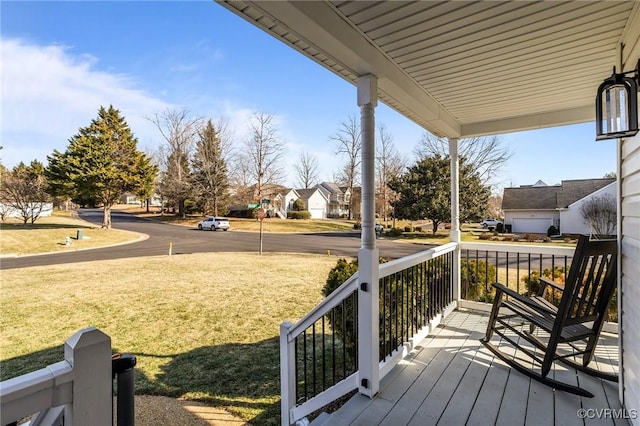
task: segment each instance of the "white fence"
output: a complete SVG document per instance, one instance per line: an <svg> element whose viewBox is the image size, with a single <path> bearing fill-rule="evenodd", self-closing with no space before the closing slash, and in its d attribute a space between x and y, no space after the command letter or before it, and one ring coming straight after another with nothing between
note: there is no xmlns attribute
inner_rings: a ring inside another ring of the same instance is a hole
<svg viewBox="0 0 640 426"><path fill-rule="evenodd" d="M112 379L111 344L110 337L96 328L87 328L77 332L66 341L64 347L64 360L40 370L7 380L0 383L0 424L5 425L34 414L29 426L61 424L64 417L64 424L74 426L112 426Z"/></svg>

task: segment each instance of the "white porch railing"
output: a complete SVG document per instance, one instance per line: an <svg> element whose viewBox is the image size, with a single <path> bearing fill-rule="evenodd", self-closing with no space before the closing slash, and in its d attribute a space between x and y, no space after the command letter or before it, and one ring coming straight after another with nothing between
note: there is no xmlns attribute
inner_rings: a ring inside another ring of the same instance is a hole
<svg viewBox="0 0 640 426"><path fill-rule="evenodd" d="M287 426L358 388L359 383L358 364L358 294L361 288L357 272L296 324L284 322L280 329L282 424ZM380 379L395 365L455 307L452 273L454 253L458 244L451 243L379 265L380 320L378 325L379 339L378 357Z"/></svg>
<svg viewBox="0 0 640 426"><path fill-rule="evenodd" d="M109 336L95 328L87 328L76 333L65 342L64 349L65 360L51 365L43 369L4 381L0 383L0 421L3 426L36 413L30 422L30 426L62 424L76 426L110 426L112 422L112 379L111 342Z"/></svg>
<svg viewBox="0 0 640 426"><path fill-rule="evenodd" d="M458 244L450 243L384 264L379 265L380 319L378 326L379 334L379 378L383 377L406 355L452 310L459 306L480 309L487 307L492 300L491 282L502 282L522 293L532 290L539 276L547 274L561 281L570 265L575 248L537 245L463 242ZM357 308L360 286L357 272L296 324L286 322L281 325L281 368L282 424L287 426L358 388L359 382L358 357L358 327ZM616 323L609 326L609 331L615 331Z"/></svg>

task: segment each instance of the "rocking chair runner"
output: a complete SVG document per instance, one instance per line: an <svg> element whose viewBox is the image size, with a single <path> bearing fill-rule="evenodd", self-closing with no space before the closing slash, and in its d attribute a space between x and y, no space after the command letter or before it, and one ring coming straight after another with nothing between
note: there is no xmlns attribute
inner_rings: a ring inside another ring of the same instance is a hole
<svg viewBox="0 0 640 426"><path fill-rule="evenodd" d="M588 367L592 359L616 284L617 244L615 240L589 240L589 236L580 236L564 287L541 277L542 287L534 297L524 296L498 283L493 283L496 293L485 337L481 342L498 357L514 369L548 386L582 396L593 397L591 393L580 387L548 378L553 361L558 360L584 372L608 380L617 381L617 376L601 372ZM540 369L529 368L531 361L525 366L514 357L506 354L490 341L494 332L516 348L519 353L524 353ZM548 285L562 291L560 303L557 308L543 297ZM559 344L569 344L575 351L558 352ZM535 328L549 336L544 341L533 334ZM530 347L523 347L518 338L525 340L539 350L538 354ZM570 359L582 354L582 365ZM519 321L517 325L510 323L510 319ZM529 331L523 329L522 325L529 325ZM507 335L507 329L514 333Z"/></svg>

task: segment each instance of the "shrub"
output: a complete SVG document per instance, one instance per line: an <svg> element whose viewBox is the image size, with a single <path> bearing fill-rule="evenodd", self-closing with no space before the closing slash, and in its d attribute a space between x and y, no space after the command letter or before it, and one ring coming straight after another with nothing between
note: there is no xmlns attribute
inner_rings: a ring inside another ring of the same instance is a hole
<svg viewBox="0 0 640 426"><path fill-rule="evenodd" d="M480 234L478 238L481 240L491 240L493 236L492 234L487 232L484 232Z"/></svg>
<svg viewBox="0 0 640 426"><path fill-rule="evenodd" d="M525 286L526 290L529 295L537 294L541 286L540 279L540 270L534 270L527 276L522 277L522 280ZM555 267L553 271L549 268L545 268L542 273L542 276L546 278L551 279L557 283L564 284L565 272L563 267ZM553 300L552 295L548 294L547 296L548 300Z"/></svg>
<svg viewBox="0 0 640 426"><path fill-rule="evenodd" d="M257 218L257 209L245 209L241 210L237 210L229 211L226 216L232 217L253 219Z"/></svg>
<svg viewBox="0 0 640 426"><path fill-rule="evenodd" d="M610 302L609 307L607 314L607 321L612 322L618 322L618 312L617 297L618 299L617 293L617 289L614 289L614 291Z"/></svg>
<svg viewBox="0 0 640 426"><path fill-rule="evenodd" d="M350 262L343 258L339 258L336 264L330 271L322 291L323 296L326 297L334 291L358 270L358 266L357 259L350 261Z"/></svg>
<svg viewBox="0 0 640 426"><path fill-rule="evenodd" d="M305 205L303 200L298 198L298 199L295 200L292 206L292 210L297 211L305 211Z"/></svg>
<svg viewBox="0 0 640 426"><path fill-rule="evenodd" d="M547 236L549 237L554 236L559 234L559 232L557 228L555 226L551 225L548 229L547 232Z"/></svg>
<svg viewBox="0 0 640 426"><path fill-rule="evenodd" d="M335 307L333 315L329 315L328 318L330 324L335 333L343 343L346 349L346 353L349 364L354 363L357 349L356 332L357 324L355 324L356 316L354 310L354 302L352 298L348 298L345 303L340 304ZM328 296L339 287L358 270L358 265L357 260L348 261L341 257L330 271L322 291L324 297Z"/></svg>
<svg viewBox="0 0 640 426"><path fill-rule="evenodd" d="M362 225L360 221L356 221L358 222L354 223L353 228L357 230L362 229Z"/></svg>
<svg viewBox="0 0 640 426"><path fill-rule="evenodd" d="M537 241L538 237L536 235L527 233L529 234L525 234L524 239L528 242L533 242Z"/></svg>
<svg viewBox="0 0 640 426"><path fill-rule="evenodd" d="M422 227L418 226L416 228L415 226L415 231L418 232L422 232Z"/></svg>
<svg viewBox="0 0 640 426"><path fill-rule="evenodd" d="M290 219L310 219L312 214L308 211L289 211L287 214L287 218Z"/></svg>
<svg viewBox="0 0 640 426"><path fill-rule="evenodd" d="M492 302L495 296L495 290L490 284L496 281L496 269L493 265L483 260L469 259L461 259L461 289L463 298L469 300L485 302Z"/></svg>
<svg viewBox="0 0 640 426"><path fill-rule="evenodd" d="M396 227L389 230L385 235L393 237L397 237L401 236L403 232L402 229Z"/></svg>
<svg viewBox="0 0 640 426"><path fill-rule="evenodd" d="M194 214L198 209L197 203L195 201L189 200L185 200L184 204L184 208L185 214L190 215Z"/></svg>
<svg viewBox="0 0 640 426"><path fill-rule="evenodd" d="M336 306L333 315L329 315L328 319L332 329L345 345L346 349L348 362L351 363L355 362L356 350L356 334L357 324L355 323L356 317L354 310L354 299L348 298L345 302ZM330 271L322 291L324 297L328 296L339 287L354 274L358 271L358 263L357 259L349 261L341 257ZM378 262L384 263L389 260L381 257Z"/></svg>
<svg viewBox="0 0 640 426"><path fill-rule="evenodd" d="M409 226L405 226L404 228L404 232L413 232L413 227Z"/></svg>

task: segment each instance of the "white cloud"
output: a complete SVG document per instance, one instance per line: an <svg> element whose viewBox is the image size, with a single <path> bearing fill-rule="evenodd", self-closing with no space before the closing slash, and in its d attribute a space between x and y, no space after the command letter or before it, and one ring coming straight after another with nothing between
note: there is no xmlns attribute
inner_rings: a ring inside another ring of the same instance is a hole
<svg viewBox="0 0 640 426"><path fill-rule="evenodd" d="M2 163L10 167L21 161L29 162L35 158L44 162L53 149L64 150L70 137L96 117L99 106L111 105L120 110L140 142L141 149L156 137L150 133L155 129L144 118L170 107L169 103L135 88L135 80L125 75L96 70L97 58L86 54L73 54L70 48L57 45L39 46L16 39L2 39L0 43L2 59L1 94L1 140L4 148L1 153Z"/></svg>
<svg viewBox="0 0 640 426"><path fill-rule="evenodd" d="M242 101L219 98L197 85L180 100L165 101L162 94L152 94L139 89L142 85L138 83L142 77L103 71L99 68L108 68L111 64L101 64L100 59L88 54L77 54L72 48L58 45L37 45L18 39L4 39L0 41L2 65L1 86L0 136L3 149L0 153L1 163L10 168L22 161L28 163L35 159L44 162L54 149L65 151L70 138L94 119L100 106L112 105L121 111L139 141L139 150L154 150L163 142L157 129L147 118L167 109L187 107L194 116L221 118L226 122L232 135L235 150L242 150L244 141L249 137L250 121L256 111L262 111L260 107L246 104ZM319 158L322 180L328 180L337 163L334 155L327 152L325 136L310 139L308 134L299 135L294 129L294 116L265 111L274 115L279 135L286 145L286 154L282 165L288 176L288 184L293 185L296 180L294 166L302 152L310 152ZM191 66L175 64L175 68L187 72Z"/></svg>

